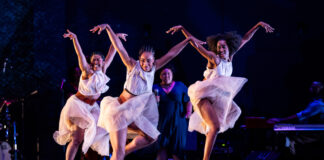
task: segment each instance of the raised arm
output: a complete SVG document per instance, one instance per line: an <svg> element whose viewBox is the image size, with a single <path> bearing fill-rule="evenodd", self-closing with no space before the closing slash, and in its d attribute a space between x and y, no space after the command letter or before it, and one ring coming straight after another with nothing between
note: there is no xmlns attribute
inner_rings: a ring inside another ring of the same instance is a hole
<svg viewBox="0 0 324 160"><path fill-rule="evenodd" d="M273 28L268 24L264 22L261 21L259 22L254 26L243 36L239 49L237 51L245 45L254 35L259 28L259 27L263 27L266 31L266 33L272 33L274 30L274 28Z"/></svg>
<svg viewBox="0 0 324 160"><path fill-rule="evenodd" d="M129 57L129 56L122 43L120 40L108 24L102 24L97 26L96 25L93 29L89 30L92 31L94 33L98 31L98 34L102 34L100 33L104 30L106 30L113 46L116 49L120 56L124 64L128 69L128 70L132 68L135 64L136 61L133 58Z"/></svg>
<svg viewBox="0 0 324 160"><path fill-rule="evenodd" d="M218 56L212 51L210 51L203 47L199 42L195 42L195 40L193 37L193 43L194 41L196 45L192 46L206 59L207 59L208 63L208 67L210 68L214 68L220 63L220 59L219 56Z"/></svg>
<svg viewBox="0 0 324 160"><path fill-rule="evenodd" d="M192 40L192 38L190 37L188 38L187 38L173 47L163 56L155 61L156 69L159 69L169 62L171 60L177 56L185 47L188 43L188 42Z"/></svg>
<svg viewBox="0 0 324 160"><path fill-rule="evenodd" d="M74 33L69 30L67 30L67 33L63 34L63 37L66 38L71 38L69 39L73 41L73 44L77 55L78 56L78 60L79 66L82 72L84 78L86 75L83 74L88 74L90 70L90 67L83 53L80 45L78 41L77 37Z"/></svg>
<svg viewBox="0 0 324 160"><path fill-rule="evenodd" d="M106 57L105 56L104 65L104 73L105 73L107 69L110 65L116 53L116 49L112 46L114 45L110 45L110 47ZM126 36L128 35L123 33L119 33L115 35L118 35L116 36L124 40L125 42L126 40Z"/></svg>
<svg viewBox="0 0 324 160"><path fill-rule="evenodd" d="M210 67L214 67L218 64L220 59L219 58L214 52L210 51L209 51L202 46L202 45L206 44L206 42L199 40L190 34L183 26L179 25L177 26L172 27L165 33L170 33L172 35L180 30L181 30L184 35L186 38L191 37L192 37L192 41L190 41L190 43L202 56L208 60L208 66Z"/></svg>
<svg viewBox="0 0 324 160"><path fill-rule="evenodd" d="M166 32L167 34L171 33L171 35L172 35L180 30L181 30L181 31L186 38L191 37L195 38L197 43L201 44L202 45L206 44L206 42L200 40L193 36L192 35L192 34L187 31L182 25L178 25L173 27L172 27L167 31ZM195 44L192 42L189 43L194 47L195 47Z"/></svg>

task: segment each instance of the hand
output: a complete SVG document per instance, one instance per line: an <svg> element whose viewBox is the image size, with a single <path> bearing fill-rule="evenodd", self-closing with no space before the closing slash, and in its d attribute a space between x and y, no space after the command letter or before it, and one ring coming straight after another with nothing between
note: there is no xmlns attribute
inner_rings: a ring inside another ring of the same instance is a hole
<svg viewBox="0 0 324 160"><path fill-rule="evenodd" d="M155 96L157 103L161 102L160 101L160 96Z"/></svg>
<svg viewBox="0 0 324 160"><path fill-rule="evenodd" d="M117 37L122 39L126 42L127 41L126 38L128 35L124 33L117 33L116 35Z"/></svg>
<svg viewBox="0 0 324 160"><path fill-rule="evenodd" d="M266 122L269 124L275 124L280 122L281 120L278 118L270 118L272 119L268 119Z"/></svg>
<svg viewBox="0 0 324 160"><path fill-rule="evenodd" d="M100 35L102 31L109 27L111 27L107 24L100 24L102 25L98 25L91 29L90 31L93 33L97 32L98 30L98 35Z"/></svg>
<svg viewBox="0 0 324 160"><path fill-rule="evenodd" d="M194 41L199 44L202 45L204 45L208 43L204 41L202 41L200 40L194 37L193 36Z"/></svg>
<svg viewBox="0 0 324 160"><path fill-rule="evenodd" d="M195 46L198 47L198 44L202 45L206 44L206 42L199 40L196 38L192 36L189 36L187 39L193 43L194 43Z"/></svg>
<svg viewBox="0 0 324 160"><path fill-rule="evenodd" d="M63 36L65 38L70 38L70 40L76 39L77 37L74 33L67 29L67 33L64 33Z"/></svg>
<svg viewBox="0 0 324 160"><path fill-rule="evenodd" d="M185 116L186 119L189 119L191 115L191 112L187 112Z"/></svg>
<svg viewBox="0 0 324 160"><path fill-rule="evenodd" d="M179 25L172 27L167 31L166 32L168 35L171 31L171 35L172 35L182 29L183 29L183 26Z"/></svg>
<svg viewBox="0 0 324 160"><path fill-rule="evenodd" d="M271 33L276 29L273 28L268 24L264 22L261 21L257 24L262 27L266 30L266 33Z"/></svg>

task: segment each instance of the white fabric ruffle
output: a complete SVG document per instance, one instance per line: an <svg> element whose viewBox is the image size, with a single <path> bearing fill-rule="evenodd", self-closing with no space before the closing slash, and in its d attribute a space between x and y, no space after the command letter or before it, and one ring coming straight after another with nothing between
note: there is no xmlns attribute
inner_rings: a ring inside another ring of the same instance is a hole
<svg viewBox="0 0 324 160"><path fill-rule="evenodd" d="M101 110L98 122L98 126L105 128L107 132L117 131L121 129L127 128L130 124L134 122L137 127L146 134L152 138L156 139L160 133L157 129L159 115L157 107L157 103L155 97L153 93L147 93L134 97L121 104L119 102L117 97L112 97L108 96L103 99L101 103Z"/></svg>
<svg viewBox="0 0 324 160"><path fill-rule="evenodd" d="M82 147L82 151L85 153L87 152L90 146L94 150L96 151L101 155L109 156L109 134L103 129L96 126L98 119L100 113L98 104L94 103L92 106L84 102L79 99L73 94L67 101L61 112L59 123L59 130L54 133L53 136L54 139L58 144L63 145L71 141L72 125L74 124L83 129L85 129L84 135L84 139Z"/></svg>
<svg viewBox="0 0 324 160"><path fill-rule="evenodd" d="M241 111L237 104L233 100L233 99L237 93L242 87L246 83L247 79L239 77L226 77L220 76L220 77L208 79L203 81L198 81L190 86L189 86L188 90L188 94L192 103L194 107L194 112L191 116L189 122L189 126L188 130L191 131L195 130L203 134L207 133L209 129L208 125L205 123L203 118L197 106L201 99L205 99L206 98L210 101L218 119L220 127L220 133L225 131L229 128L232 128L239 117L241 113Z"/></svg>

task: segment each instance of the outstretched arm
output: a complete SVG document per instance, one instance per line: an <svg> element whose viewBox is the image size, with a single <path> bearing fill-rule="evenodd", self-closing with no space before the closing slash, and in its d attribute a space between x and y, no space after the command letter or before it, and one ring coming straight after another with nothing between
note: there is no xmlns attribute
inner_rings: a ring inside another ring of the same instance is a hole
<svg viewBox="0 0 324 160"><path fill-rule="evenodd" d="M171 60L177 56L185 47L188 43L188 42L192 40L192 38L190 37L188 38L187 38L173 47L163 56L155 61L156 69L160 69L161 68Z"/></svg>
<svg viewBox="0 0 324 160"><path fill-rule="evenodd" d="M116 49L112 46L114 45L110 45L110 47L104 62L104 73L105 73L107 69L110 65L116 53ZM116 36L124 40L125 42L126 40L126 36L128 35L123 33L119 33L115 35L118 35Z"/></svg>
<svg viewBox="0 0 324 160"><path fill-rule="evenodd" d="M167 34L171 33L171 35L172 35L180 30L181 30L181 31L186 38L191 37L195 38L197 40L195 41L202 45L206 44L206 42L200 40L193 36L192 35L192 34L187 31L182 25L178 25L173 27L172 27L167 31L166 32ZM195 47L195 44L192 42L189 43L194 47Z"/></svg>
<svg viewBox="0 0 324 160"><path fill-rule="evenodd" d="M181 30L184 35L186 38L191 37L192 37L192 41L190 41L190 43L202 56L208 60L208 66L210 67L215 66L220 63L219 62L220 59L219 58L214 52L210 51L209 51L202 46L202 45L206 44L206 42L199 40L190 34L183 26L180 25L172 27L165 33L171 33L171 35L172 35L180 30ZM210 66L211 65L213 66Z"/></svg>
<svg viewBox="0 0 324 160"><path fill-rule="evenodd" d="M254 26L243 36L240 46L238 50L244 46L254 35L259 28L260 27L264 28L266 31L266 33L272 33L274 30L274 28L273 28L268 24L264 22L261 21L259 22Z"/></svg>
<svg viewBox="0 0 324 160"><path fill-rule="evenodd" d="M124 64L127 68L128 70L132 68L135 64L135 60L129 56L122 43L120 40L108 24L102 24L97 26L96 25L93 29L89 30L92 31L94 33L98 31L98 34L102 34L100 33L104 30L106 30L113 46L116 49L120 56Z"/></svg>
<svg viewBox="0 0 324 160"><path fill-rule="evenodd" d="M197 44L192 46L195 48L206 60L207 58L208 63L208 67L211 68L213 68L217 66L220 62L220 60L219 56L217 56L214 52L210 51L205 48L198 42L197 43L195 38L193 38L194 45L195 44Z"/></svg>
<svg viewBox="0 0 324 160"><path fill-rule="evenodd" d="M73 44L78 57L79 66L82 72L82 74L85 73L87 74L89 72L90 68L89 64L87 62L85 57L83 53L80 45L78 41L77 37L74 33L69 30L67 30L67 33L63 34L63 37L66 38L71 38L69 39L73 41ZM84 74L83 76L85 76Z"/></svg>

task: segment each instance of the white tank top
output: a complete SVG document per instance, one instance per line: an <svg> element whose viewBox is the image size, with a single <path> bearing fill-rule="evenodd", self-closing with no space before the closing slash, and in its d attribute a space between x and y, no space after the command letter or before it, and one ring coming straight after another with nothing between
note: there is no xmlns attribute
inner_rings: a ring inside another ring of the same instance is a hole
<svg viewBox="0 0 324 160"><path fill-rule="evenodd" d="M81 75L79 83L78 90L81 94L87 96L98 95L107 91L109 88L106 84L110 79L101 71L95 71L92 76L88 79L83 80Z"/></svg>
<svg viewBox="0 0 324 160"><path fill-rule="evenodd" d="M207 67L205 68L207 68L204 72L204 77L207 79L214 78L220 76L231 76L233 71L232 62L224 61L226 60L221 60L219 64L218 64L216 68L212 69L211 69Z"/></svg>
<svg viewBox="0 0 324 160"><path fill-rule="evenodd" d="M127 73L126 77L126 81L124 85L124 89L135 95L138 95L146 93L151 93L154 80L155 68L155 64L152 68L150 72L147 72L142 69L138 60L136 63L132 70L128 70Z"/></svg>

